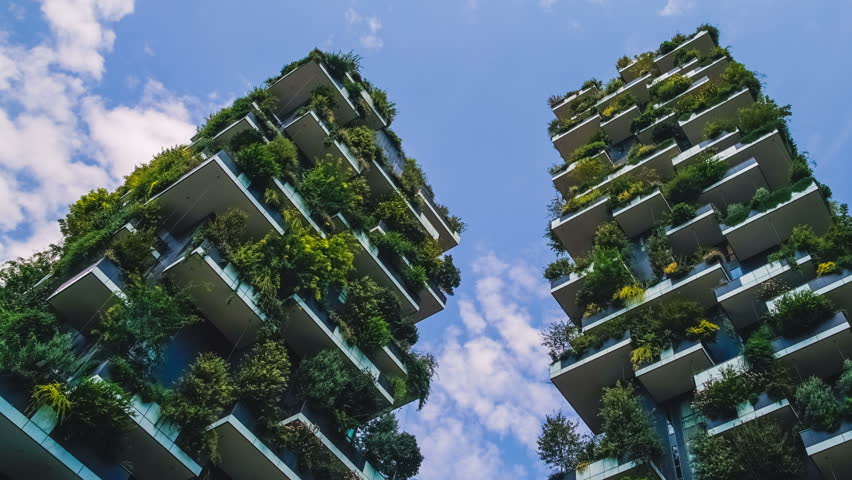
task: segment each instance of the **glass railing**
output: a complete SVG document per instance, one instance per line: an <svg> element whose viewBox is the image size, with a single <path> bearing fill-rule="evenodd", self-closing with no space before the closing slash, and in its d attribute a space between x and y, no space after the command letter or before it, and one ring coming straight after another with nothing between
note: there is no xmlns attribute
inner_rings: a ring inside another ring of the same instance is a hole
<svg viewBox="0 0 852 480"><path fill-rule="evenodd" d="M770 262L763 266L749 272L715 289L717 297L721 297L723 295L746 285L753 286L761 283L784 271L788 266L787 260L782 260L775 262ZM796 251L793 258L797 261L809 255L806 251Z"/></svg>
<svg viewBox="0 0 852 480"><path fill-rule="evenodd" d="M258 420L256 416L249 407L241 402L237 402L229 413L256 437L258 442L260 442L289 468L300 475L302 474L299 469L299 462L298 455L294 452L286 448L274 447L268 444L264 443L260 440L258 425ZM236 459L233 461L240 461Z"/></svg>
<svg viewBox="0 0 852 480"><path fill-rule="evenodd" d="M285 225L282 214L267 204L264 198L264 194L246 175L245 180L240 180L241 171L232 158L223 150L216 154L222 161L222 162L238 180L249 194L253 197L265 212L283 229Z"/></svg>
<svg viewBox="0 0 852 480"><path fill-rule="evenodd" d="M809 193L814 184L813 182L800 191L792 191L791 194L790 199L779 203L776 205L764 211L759 211L754 209L750 210L747 216L743 220L731 225L720 223L720 227L723 232L729 229L744 225L752 218L762 215L769 214L774 212L785 206L793 203ZM786 189L790 187L782 187Z"/></svg>
<svg viewBox="0 0 852 480"><path fill-rule="evenodd" d="M289 412L289 416L300 414L302 415L317 428L317 430L331 442L337 450L341 452L359 471L363 471L367 462L364 457L345 435L339 431L339 426L332 420L307 406L307 404L301 404L299 408Z"/></svg>
<svg viewBox="0 0 852 480"><path fill-rule="evenodd" d="M813 291L817 291L821 289L834 283L844 279L852 275L852 270L845 269L837 273L829 274L810 281L808 283L809 288Z"/></svg>
<svg viewBox="0 0 852 480"><path fill-rule="evenodd" d="M800 433L801 438L805 447L808 448L818 444L827 440L830 440L852 431L852 419L846 419L841 422L839 427L831 432L819 431L812 428L808 428Z"/></svg>
<svg viewBox="0 0 852 480"><path fill-rule="evenodd" d="M559 369L561 370L569 367L583 360L614 346L615 345L624 341L631 337L630 330L624 332L624 334L619 337L610 338L603 342L601 346L597 348L590 348L579 355L574 352L568 351L565 356L558 361Z"/></svg>
<svg viewBox="0 0 852 480"><path fill-rule="evenodd" d="M706 204L695 210L695 216L683 223L678 225L671 225L671 224L666 227L666 233L668 234L685 226L688 225L703 215L713 210L713 206L710 204Z"/></svg>
<svg viewBox="0 0 852 480"><path fill-rule="evenodd" d="M827 331L835 327L842 325L849 325L846 318L842 312L837 312L831 317L817 326L809 332L792 337L778 337L772 340L773 350L778 352L802 342Z"/></svg>

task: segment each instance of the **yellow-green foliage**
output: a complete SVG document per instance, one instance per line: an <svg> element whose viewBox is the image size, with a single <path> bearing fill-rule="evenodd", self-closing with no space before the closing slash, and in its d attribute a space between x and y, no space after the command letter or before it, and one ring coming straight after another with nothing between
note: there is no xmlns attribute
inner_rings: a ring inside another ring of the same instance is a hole
<svg viewBox="0 0 852 480"><path fill-rule="evenodd" d="M182 175L201 163L202 159L191 150L183 146L177 146L164 150L155 156L149 163L137 166L131 174L126 177L124 186L134 198L147 199L163 190Z"/></svg>
<svg viewBox="0 0 852 480"><path fill-rule="evenodd" d="M720 328L717 324L711 322L705 319L701 319L697 325L687 328L686 333L687 337L705 340L709 340L715 337Z"/></svg>
<svg viewBox="0 0 852 480"><path fill-rule="evenodd" d="M654 360L659 353L658 349L654 348L650 345L642 345L633 350L631 354L631 360L634 370L638 369L643 365L650 363Z"/></svg>
<svg viewBox="0 0 852 480"><path fill-rule="evenodd" d="M596 189L582 195L573 197L569 200L566 203L563 207L562 212L564 214L578 210L588 204L597 199L602 195L602 190Z"/></svg>
<svg viewBox="0 0 852 480"><path fill-rule="evenodd" d="M623 287L619 290L613 295L613 300L618 300L628 302L640 300L643 298L645 291L646 290L637 284L631 284Z"/></svg>
<svg viewBox="0 0 852 480"><path fill-rule="evenodd" d="M57 382L35 386L32 394L33 410L37 409L41 405L47 405L55 411L60 424L71 407L71 403L69 399L68 394L63 385Z"/></svg>
<svg viewBox="0 0 852 480"><path fill-rule="evenodd" d="M819 264L817 268L817 276L820 277L824 275L832 273L836 271L837 267L836 263L830 261L828 262L824 262Z"/></svg>
<svg viewBox="0 0 852 480"><path fill-rule="evenodd" d="M580 184L589 184L598 182L612 170L612 165L602 157L597 156L583 158L576 162L573 172L577 180Z"/></svg>

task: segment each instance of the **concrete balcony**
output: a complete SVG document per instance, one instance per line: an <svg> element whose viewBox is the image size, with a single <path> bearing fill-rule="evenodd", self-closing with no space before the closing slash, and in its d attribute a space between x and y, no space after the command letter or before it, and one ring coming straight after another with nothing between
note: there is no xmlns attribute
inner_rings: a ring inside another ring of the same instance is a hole
<svg viewBox="0 0 852 480"><path fill-rule="evenodd" d="M390 123L378 110L370 93L366 89L361 89L359 93L359 98L355 100L363 106L363 115L359 121L373 130L381 130L388 126ZM353 83L357 83L349 72L346 73L347 80Z"/></svg>
<svg viewBox="0 0 852 480"><path fill-rule="evenodd" d="M295 294L287 300L289 320L283 327L283 334L288 344L300 358L311 356L327 349L338 349L353 367L361 371L368 371L375 381L374 385L378 394L389 406L394 403L393 390L387 375L396 375L405 371L403 367L390 365L385 373L358 347L347 342L338 324L331 320L327 312L309 298ZM384 348L382 353L374 356L396 356L399 352ZM390 362L402 364L400 358Z"/></svg>
<svg viewBox="0 0 852 480"><path fill-rule="evenodd" d="M825 479L839 479L852 478L852 420L843 420L837 429L831 432L823 432L808 428L800 433L801 438L807 454L816 464Z"/></svg>
<svg viewBox="0 0 852 480"><path fill-rule="evenodd" d="M123 298L124 277L118 266L108 259L103 258L74 276L62 284L48 297L47 301L56 311L63 320L80 332L88 333L100 323L100 315Z"/></svg>
<svg viewBox="0 0 852 480"><path fill-rule="evenodd" d="M438 231L438 244L442 251L445 252L457 246L460 242L460 233L453 229L441 211L430 193L422 191L417 192L417 197L428 222L431 225Z"/></svg>
<svg viewBox="0 0 852 480"><path fill-rule="evenodd" d="M12 479L25 479L36 478L46 480L100 480L99 476L92 471L77 458L49 436L55 425L55 419L46 418L40 410L31 418L24 413L29 408L30 392L22 390L2 380L0 384L0 448L3 453L0 457L0 472Z"/></svg>
<svg viewBox="0 0 852 480"><path fill-rule="evenodd" d="M610 215L607 196L603 195L599 199L592 201L586 206L576 211L564 214L559 218L551 222L551 228L571 256L577 258L586 254L592 249L594 234L598 226L609 220Z"/></svg>
<svg viewBox="0 0 852 480"><path fill-rule="evenodd" d="M802 191L792 193L791 199L763 212L752 210L744 221L732 226L720 225L722 233L740 260L745 260L756 254L782 242L788 238L794 227L804 224L812 226L815 232L820 235L826 231L831 221L831 215L815 182Z"/></svg>
<svg viewBox="0 0 852 480"><path fill-rule="evenodd" d="M574 162L552 176L552 180L555 187L565 198L571 195L571 188L580 185L580 180L577 176L576 173L578 162ZM608 153L604 150L592 157L595 161L602 162L609 165L612 165L612 161Z"/></svg>
<svg viewBox="0 0 852 480"><path fill-rule="evenodd" d="M420 306L417 294L409 290L400 272L389 263L387 263L381 258L379 250L370 240L366 233L353 229L341 214L336 214L333 219L339 231L350 231L356 239L360 248L356 249L354 264L359 274L368 276L379 284L395 293L400 304L403 315L419 315Z"/></svg>
<svg viewBox="0 0 852 480"><path fill-rule="evenodd" d="M654 143L654 132L660 127L667 125L672 125L677 126L677 119L675 113L668 113L656 118L651 124L635 133L636 138L641 142L645 144L649 144Z"/></svg>
<svg viewBox="0 0 852 480"><path fill-rule="evenodd" d="M347 173L353 176L362 172L363 166L345 143L339 140L330 138L331 129L315 110L311 109L304 113L297 111L283 122L283 129L309 159L314 162L330 154L336 159L344 159L343 165L348 169Z"/></svg>
<svg viewBox="0 0 852 480"><path fill-rule="evenodd" d="M772 189L781 188L789 182L789 173L792 163L792 158L779 132L775 130L762 136L748 144L735 143L722 148L723 143L729 143L720 141L725 137L731 137L735 133L728 133L717 139L717 147L719 151L717 158L725 161L733 167L753 159L757 162L768 187Z"/></svg>
<svg viewBox="0 0 852 480"><path fill-rule="evenodd" d="M711 80L706 75L701 77L695 77L690 79L694 82L687 89L678 95L664 102L659 103L654 106L657 108L670 107L686 99L700 95L712 84Z"/></svg>
<svg viewBox="0 0 852 480"><path fill-rule="evenodd" d="M266 320L266 316L261 310L258 304L258 295L250 285L240 280L236 268L225 260L215 246L205 241L201 246L187 252L165 268L164 273L187 288L193 302L201 312L223 335L235 348L240 349L254 342L261 327Z"/></svg>
<svg viewBox="0 0 852 480"><path fill-rule="evenodd" d="M662 181L669 179L674 173L672 159L680 152L679 148L674 142L661 148L645 158L634 164L626 164L614 172L609 174L597 185L591 189L604 189L609 186L612 182L618 178L639 176L647 172L653 172Z"/></svg>
<svg viewBox="0 0 852 480"><path fill-rule="evenodd" d="M683 341L675 348L670 348L662 352L659 360L635 371L636 376L657 403L661 403L674 397L693 390L695 386L693 377L695 373L705 370L714 364L710 355L701 341Z"/></svg>
<svg viewBox="0 0 852 480"><path fill-rule="evenodd" d="M675 279L667 278L646 290L642 299L634 302L624 307L611 307L591 316L584 318L582 322L584 332L592 331L609 321L622 315L634 309L658 303L674 297L679 296L697 301L706 308L712 307L716 302L715 295L713 289L720 284L728 281L728 276L722 265L716 262L708 263L702 263L698 264L684 276Z"/></svg>
<svg viewBox="0 0 852 480"><path fill-rule="evenodd" d="M767 281L779 281L789 285L794 285L815 275L815 268L811 256L804 252L797 252L795 256L796 269L792 268L786 261L772 262L745 274L716 289L715 293L719 303L727 313L734 326L738 329L746 327L758 321L766 309L760 297L761 288Z"/></svg>
<svg viewBox="0 0 852 480"><path fill-rule="evenodd" d="M570 275L562 277L551 282L551 294L557 301L564 311L575 324L579 324L583 313L579 308L576 301L576 294L583 287L587 273L594 269L594 264L585 271L572 273Z"/></svg>
<svg viewBox="0 0 852 480"><path fill-rule="evenodd" d="M610 140L613 144L617 144L625 140L633 135L631 128L632 121L641 114L638 106L634 105L618 113L608 120L601 122L600 126L607 134Z"/></svg>
<svg viewBox="0 0 852 480"><path fill-rule="evenodd" d="M653 461L636 460L628 461L624 459L612 458L604 458L586 466L583 470L577 470L575 476L575 480L612 480L634 478L666 480Z"/></svg>
<svg viewBox="0 0 852 480"><path fill-rule="evenodd" d="M847 270L843 270L839 272L826 275L808 282L808 288L818 295L824 296L828 298L839 308L844 311L852 312L852 271Z"/></svg>
<svg viewBox="0 0 852 480"><path fill-rule="evenodd" d="M647 100L649 96L648 86L652 77L649 73L643 76L630 81L615 91L601 98L595 105L599 111L603 111L617 99L624 95L630 95L634 97L638 100Z"/></svg>
<svg viewBox="0 0 852 480"><path fill-rule="evenodd" d="M749 202L758 188L768 188L768 184L765 179L756 159L752 158L737 165L726 172L725 176L717 182L704 189L698 200L701 203L712 204L721 209L726 209L728 205L736 203L745 204Z"/></svg>
<svg viewBox="0 0 852 480"><path fill-rule="evenodd" d="M654 191L648 194L635 197L627 204L617 209L612 212L613 217L629 238L634 238L651 229L663 216L671 211L669 205L659 189L655 189Z"/></svg>
<svg viewBox="0 0 852 480"><path fill-rule="evenodd" d="M706 77L713 82L718 81L728 65L729 65L730 61L727 57L722 57L706 65L702 66L698 64L698 60L694 59L681 67L684 76L691 78L699 78Z"/></svg>
<svg viewBox="0 0 852 480"><path fill-rule="evenodd" d="M132 397L133 407L131 418L135 424L134 428L128 435L128 444L122 451L122 462L132 466L131 470L134 477L143 479L184 480L198 477L203 468L176 444L180 429L175 425L161 418L161 406L155 402L145 403L137 394ZM98 380L104 379L111 380L109 362L104 362L95 373L94 378Z"/></svg>
<svg viewBox="0 0 852 480"><path fill-rule="evenodd" d="M310 430L324 447L333 457L338 462L338 466L356 475L360 480L381 480L385 479L363 456L345 435L340 433L336 424L323 418L319 413L312 411L308 406L303 406L283 421L281 425L288 425L298 423Z"/></svg>
<svg viewBox="0 0 852 480"><path fill-rule="evenodd" d="M696 144L700 142L704 139L704 128L706 124L712 121L727 120L734 120L740 108L746 107L754 103L754 99L748 89L743 89L717 104L697 113L695 113L685 120L679 120L679 125L688 139L692 144Z"/></svg>
<svg viewBox="0 0 852 480"><path fill-rule="evenodd" d="M312 93L317 87L326 86L332 94L332 100L335 105L333 109L338 125L345 125L359 116L355 105L350 99L350 93L343 87L342 80L333 78L326 67L322 63L312 60L282 77L268 87L269 92L278 99L276 113L282 117L309 101Z"/></svg>
<svg viewBox="0 0 852 480"><path fill-rule="evenodd" d="M252 187L252 182L245 174L240 172L233 160L223 150L184 175L167 188L149 200L158 204L164 216L162 223L164 229L176 235L187 231L212 214L221 214L231 209L240 209L248 214L246 230L251 236L258 239L270 232L284 233L284 229L280 214L265 203L263 199L263 193Z"/></svg>
<svg viewBox="0 0 852 480"><path fill-rule="evenodd" d="M592 86L567 97L557 105L552 108L553 113L558 119L563 120L569 119L577 113L569 106L574 102L590 96L598 96L600 93L596 86Z"/></svg>
<svg viewBox="0 0 852 480"><path fill-rule="evenodd" d="M796 424L798 418L793 407L787 399L775 401L765 393L761 393L754 404L748 400L737 406L737 414L734 418L718 419L706 419L708 435L714 436L722 434L726 435L736 431L738 427L752 421L770 421L777 424L786 432Z"/></svg>
<svg viewBox="0 0 852 480"><path fill-rule="evenodd" d="M646 73L641 71L639 63L635 59L627 65L621 68L618 68L618 72L622 79L626 82L631 82L638 78ZM655 71L653 72L649 72L653 75L657 75L666 72ZM653 67L656 69L656 63Z"/></svg>
<svg viewBox="0 0 852 480"><path fill-rule="evenodd" d="M708 32L702 30L673 50L663 55L658 56L653 60L661 72L667 72L674 67L674 60L678 51L683 50L697 50L704 56L716 47L716 46Z"/></svg>
<svg viewBox="0 0 852 480"><path fill-rule="evenodd" d="M614 385L619 380L632 378L634 374L631 362L632 345L630 332L626 332L620 337L606 340L600 348L590 349L579 356L573 354L550 365L550 379L593 433L600 433L601 421L598 415L603 389Z"/></svg>
<svg viewBox="0 0 852 480"><path fill-rule="evenodd" d="M713 149L714 151L721 152L737 144L740 138L740 133L737 131L725 133L714 139L710 139L704 140L683 151L671 160L675 169L682 169L692 164L701 157L697 154Z"/></svg>
<svg viewBox="0 0 852 480"><path fill-rule="evenodd" d="M721 229L712 205L708 204L696 210L695 217L681 225L667 227L666 232L675 255L680 256L686 256L691 254L701 247L708 247L719 244L723 239Z"/></svg>
<svg viewBox="0 0 852 480"><path fill-rule="evenodd" d="M588 143L601 127L601 117L596 114L590 116L567 131L552 137L551 139L555 147L565 161L569 160L575 149Z"/></svg>
<svg viewBox="0 0 852 480"><path fill-rule="evenodd" d="M298 459L295 453L286 449L272 448L263 442L257 435L257 421L247 407L238 403L228 414L207 428L218 435L218 449L220 457L217 467L223 471L233 480L251 480L258 479L281 480L302 480Z"/></svg>
<svg viewBox="0 0 852 480"><path fill-rule="evenodd" d="M778 337L772 342L775 355L784 366L797 373L798 377L803 379L813 375L827 378L840 372L844 358L848 358L852 352L852 330L844 314L839 312L818 326L812 331L796 337Z"/></svg>
<svg viewBox="0 0 852 480"><path fill-rule="evenodd" d="M326 234L313 218L311 210L303 196L297 191L293 185L288 182L281 182L278 178L273 178L273 184L280 194L280 198L285 209L292 209L298 212L302 223L311 228L321 237L325 238Z"/></svg>
<svg viewBox="0 0 852 480"><path fill-rule="evenodd" d="M249 112L246 116L236 121L225 128L211 138L209 143L212 145L218 145L220 148L228 145L231 140L238 134L250 130L254 130L260 133L260 119L258 119L254 112ZM197 140L198 135L193 137L193 141Z"/></svg>

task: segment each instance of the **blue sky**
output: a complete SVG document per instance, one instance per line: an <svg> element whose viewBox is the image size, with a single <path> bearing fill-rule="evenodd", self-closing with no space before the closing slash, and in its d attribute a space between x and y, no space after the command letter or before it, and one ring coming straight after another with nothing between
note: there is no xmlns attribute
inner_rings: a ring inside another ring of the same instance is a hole
<svg viewBox="0 0 852 480"><path fill-rule="evenodd" d="M802 2L782 0L501 0L391 2L342 0L305 2L259 0L238 2L99 0L16 0L0 5L0 211L0 259L26 255L58 239L57 220L67 204L92 187L117 185L125 174L163 147L186 141L203 118L313 48L354 50L364 56L364 75L387 90L400 109L394 128L403 138L407 153L422 162L439 197L470 225L454 255L465 282L446 311L423 322L420 348L434 352L441 364L431 403L419 414L408 408L399 413L404 427L417 434L426 457L420 480L483 478L497 479L544 478L547 470L536 460L534 440L544 413L569 406L547 380L547 357L538 345L538 328L562 316L539 272L552 259L542 240L546 202L554 195L546 169L559 159L544 130L552 115L545 103L548 96L574 89L589 77L611 78L617 57L652 49L677 31L690 32L703 21L717 25L736 58L766 76L768 94L793 108L792 130L799 144L817 163L816 174L835 190L835 199L850 201L850 191L839 191L849 172L852 105L849 88L852 5L847 1Z"/></svg>

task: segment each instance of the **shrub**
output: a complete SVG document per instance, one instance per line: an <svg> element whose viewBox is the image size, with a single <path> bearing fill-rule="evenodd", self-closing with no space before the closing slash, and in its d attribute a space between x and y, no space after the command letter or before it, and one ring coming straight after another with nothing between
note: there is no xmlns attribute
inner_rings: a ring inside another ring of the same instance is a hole
<svg viewBox="0 0 852 480"><path fill-rule="evenodd" d="M724 120L709 121L705 126L703 132L705 139L714 139L726 132L733 132L736 128L736 122Z"/></svg>
<svg viewBox="0 0 852 480"><path fill-rule="evenodd" d="M206 427L220 418L224 412L237 398L237 387L223 358L211 353L203 353L198 356L189 368L178 381L173 392L162 407L163 417L181 426L185 447L191 453L197 455L210 455L217 458L217 438L214 432L206 430Z"/></svg>
<svg viewBox="0 0 852 480"><path fill-rule="evenodd" d="M625 55L620 58L617 61L616 65L618 69L621 69L627 66L631 63L631 59L626 55Z"/></svg>
<svg viewBox="0 0 852 480"><path fill-rule="evenodd" d="M819 377L810 377L797 387L795 397L799 414L802 422L814 429L822 431L831 431L835 429L840 420L840 408L830 387Z"/></svg>
<svg viewBox="0 0 852 480"><path fill-rule="evenodd" d="M552 362L556 362L566 354L572 350L571 341L579 335L579 329L569 321L562 320L548 325L541 333L542 344L547 350Z"/></svg>
<svg viewBox="0 0 852 480"><path fill-rule="evenodd" d="M550 281L554 281L560 278L567 276L576 271L575 264L570 261L568 257L562 257L549 264L544 271L544 278Z"/></svg>
<svg viewBox="0 0 852 480"><path fill-rule="evenodd" d="M184 174L201 163L204 160L191 149L183 146L172 147L159 152L148 164L137 166L129 176L125 177L124 187L131 192L133 197L146 200L163 190Z"/></svg>
<svg viewBox="0 0 852 480"><path fill-rule="evenodd" d="M58 382L53 382L48 384L36 385L33 390L32 397L32 403L33 409L37 409L41 405L45 405L49 407L56 413L58 422L60 425L71 406L66 387Z"/></svg>
<svg viewBox="0 0 852 480"><path fill-rule="evenodd" d="M818 295L810 290L786 293L776 301L774 311L769 316L769 322L782 336L793 337L811 330L819 324L833 315L836 309L830 300L826 297Z"/></svg>
<svg viewBox="0 0 852 480"><path fill-rule="evenodd" d="M852 397L852 360L848 359L845 359L843 365L843 370L836 383L837 392L844 397Z"/></svg>
<svg viewBox="0 0 852 480"><path fill-rule="evenodd" d="M741 63L732 60L721 74L720 81L730 87L731 92L745 88L750 91L752 97L757 98L761 90L761 84L754 73L749 70Z"/></svg>
<svg viewBox="0 0 852 480"><path fill-rule="evenodd" d="M429 397L431 390L431 382L438 367L437 360L430 354L420 354L416 352L412 352L406 357L404 362L408 370L407 385L407 391L415 397L418 401L418 410L423 408Z"/></svg>
<svg viewBox="0 0 852 480"><path fill-rule="evenodd" d="M289 380L290 370L290 361L286 348L282 342L274 339L266 339L253 345L251 349L241 361L235 378L240 398L246 400L258 412L263 416L269 416L274 414L280 404Z"/></svg>
<svg viewBox="0 0 852 480"><path fill-rule="evenodd" d="M309 472L318 480L357 480L359 477L348 470L322 442L315 427L311 427L299 421L286 424L275 424L271 428L269 441L273 446L290 450L296 454L299 470Z"/></svg>
<svg viewBox="0 0 852 480"><path fill-rule="evenodd" d="M414 199L420 190L429 188L424 172L416 160L412 158L405 158L402 174L399 179L400 187L409 199Z"/></svg>
<svg viewBox="0 0 852 480"><path fill-rule="evenodd" d="M629 163L634 164L645 158L649 156L656 151L657 151L658 147L657 145L650 145L642 144L638 142L632 145L628 153L627 158Z"/></svg>
<svg viewBox="0 0 852 480"><path fill-rule="evenodd" d="M582 435L577 431L579 427L579 421L572 422L560 412L553 415L547 415L539 436L537 440L539 458L544 462L561 473L574 471L577 467L580 460L584 456L589 440L586 435Z"/></svg>
<svg viewBox="0 0 852 480"><path fill-rule="evenodd" d="M749 206L738 203L728 205L727 212L721 223L730 226L736 225L742 222L747 218L751 211Z"/></svg>
<svg viewBox="0 0 852 480"><path fill-rule="evenodd" d="M802 466L798 452L788 433L781 430L775 423L760 419L743 424L728 436L719 435L711 437L705 434L699 435L694 442L693 451L695 458L695 471L704 480L736 480L748 478L791 480L799 478Z"/></svg>
<svg viewBox="0 0 852 480"><path fill-rule="evenodd" d="M608 95L616 91L624 85L624 81L619 77L614 77L608 81L604 87L604 95Z"/></svg>
<svg viewBox="0 0 852 480"><path fill-rule="evenodd" d="M768 328L762 327L753 333L745 343L743 355L751 371L764 372L771 370L775 366L774 348L772 344L772 338Z"/></svg>
<svg viewBox="0 0 852 480"><path fill-rule="evenodd" d="M316 166L306 171L303 175L298 187L312 213L329 218L338 213L342 213L348 221L360 225L366 215L366 202L370 191L366 179L362 177L350 177L342 159L335 159L330 154L321 159L317 159Z"/></svg>
<svg viewBox="0 0 852 480"><path fill-rule="evenodd" d="M650 263L655 274L659 277L673 273L678 270L676 264L667 274L666 269L673 263L675 263L672 251L668 237L665 233L664 229L658 228L651 233L646 242L646 249Z"/></svg>
<svg viewBox="0 0 852 480"><path fill-rule="evenodd" d="M673 99L690 88L693 82L690 78L680 75L673 75L665 80L654 85L649 93L658 103L665 102Z"/></svg>
<svg viewBox="0 0 852 480"><path fill-rule="evenodd" d="M371 97L374 105L376 109L385 119L388 125L392 123L397 113L396 104L388 99L386 91L373 86L367 82L362 82L365 86Z"/></svg>
<svg viewBox="0 0 852 480"><path fill-rule="evenodd" d="M199 128L199 136L210 139L230 125L243 117L253 110L252 102L256 102L263 112L273 110L277 101L268 90L260 88L256 88L246 96L236 99L230 107L226 107L215 114L209 116L204 126Z"/></svg>
<svg viewBox="0 0 852 480"><path fill-rule="evenodd" d="M562 214L570 213L578 210L595 201L600 198L603 193L600 189L594 189L582 195L573 197L566 202L562 209Z"/></svg>
<svg viewBox="0 0 852 480"><path fill-rule="evenodd" d="M618 381L614 387L604 389L599 415L601 418L604 437L600 444L598 451L603 457L620 457L625 454L628 458L651 459L661 455L661 447L648 415L642 408L632 386Z"/></svg>
<svg viewBox="0 0 852 480"><path fill-rule="evenodd" d="M364 453L365 458L387 478L406 480L415 476L418 472L423 459L415 437L408 433L400 432L397 420L393 413L388 413L374 420L367 424L358 440L359 449Z"/></svg>
<svg viewBox="0 0 852 480"><path fill-rule="evenodd" d="M360 347L368 351L379 349L386 345L390 340L391 335L400 340L403 345L413 345L417 340L417 330L411 322L404 320L397 300L394 294L368 277L362 277L348 283L346 291L346 303L337 315L349 328L352 333L354 343Z"/></svg>
<svg viewBox="0 0 852 480"><path fill-rule="evenodd" d="M133 428L131 395L115 384L108 381L98 381L92 378L88 378L76 386L68 395L71 407L59 429L57 435L70 441L88 443L98 453L109 458L115 455L121 447L128 432Z"/></svg>
<svg viewBox="0 0 852 480"><path fill-rule="evenodd" d="M619 251L625 251L629 244L626 235L617 223L613 221L599 225L596 229L594 239L594 244L596 248L605 249L615 249Z"/></svg>
<svg viewBox="0 0 852 480"><path fill-rule="evenodd" d="M684 169L678 170L672 178L661 187L662 192L671 203L695 203L704 189L722 178L728 170L728 163L711 157L694 163Z"/></svg>
<svg viewBox="0 0 852 480"><path fill-rule="evenodd" d="M594 141L581 146L574 150L571 155L570 159L567 163L569 164L584 158L596 155L606 148L606 143L603 141Z"/></svg>
<svg viewBox="0 0 852 480"><path fill-rule="evenodd" d="M613 170L613 166L608 160L597 157L586 157L577 161L574 170L574 175L580 185L588 185L597 183Z"/></svg>
<svg viewBox="0 0 852 480"><path fill-rule="evenodd" d="M672 51L687 40L690 38L682 34L678 33L669 40L663 41L660 45L657 51L657 55L663 55Z"/></svg>
<svg viewBox="0 0 852 480"><path fill-rule="evenodd" d="M705 384L704 389L696 393L692 403L693 407L701 412L704 416L715 419L731 418L736 415L738 405L750 399L754 396L747 376L736 371L731 367L721 369L720 378L710 380Z"/></svg>
<svg viewBox="0 0 852 480"><path fill-rule="evenodd" d="M382 153L380 147L376 144L374 131L368 127L364 126L356 126L339 130L339 135L355 156L365 168L369 166L372 161L380 161L382 158Z"/></svg>
<svg viewBox="0 0 852 480"><path fill-rule="evenodd" d="M75 361L70 334L61 334L56 320L53 315L41 311L29 310L14 312L0 310L0 372L10 374L22 379L27 386L38 384L49 384L59 381L65 382L71 374Z"/></svg>
<svg viewBox="0 0 852 480"><path fill-rule="evenodd" d="M628 303L640 300L644 297L645 289L637 284L631 284L623 287L613 294L612 300Z"/></svg>
<svg viewBox="0 0 852 480"><path fill-rule="evenodd" d="M583 285L577 292L577 304L584 308L590 304L604 305L610 301L615 293L624 286L632 282L632 277L624 264L620 252L612 248L596 248L593 255L594 261L594 269L586 275L586 279Z"/></svg>
<svg viewBox="0 0 852 480"><path fill-rule="evenodd" d="M696 214L695 208L686 203L678 203L672 208L671 215L671 226L679 226L693 219Z"/></svg>
<svg viewBox="0 0 852 480"><path fill-rule="evenodd" d="M419 243L427 238L423 231L413 218L413 216L404 198L400 195L390 195L379 202L373 209L373 213L377 219L386 223L390 230L399 232L414 243Z"/></svg>

